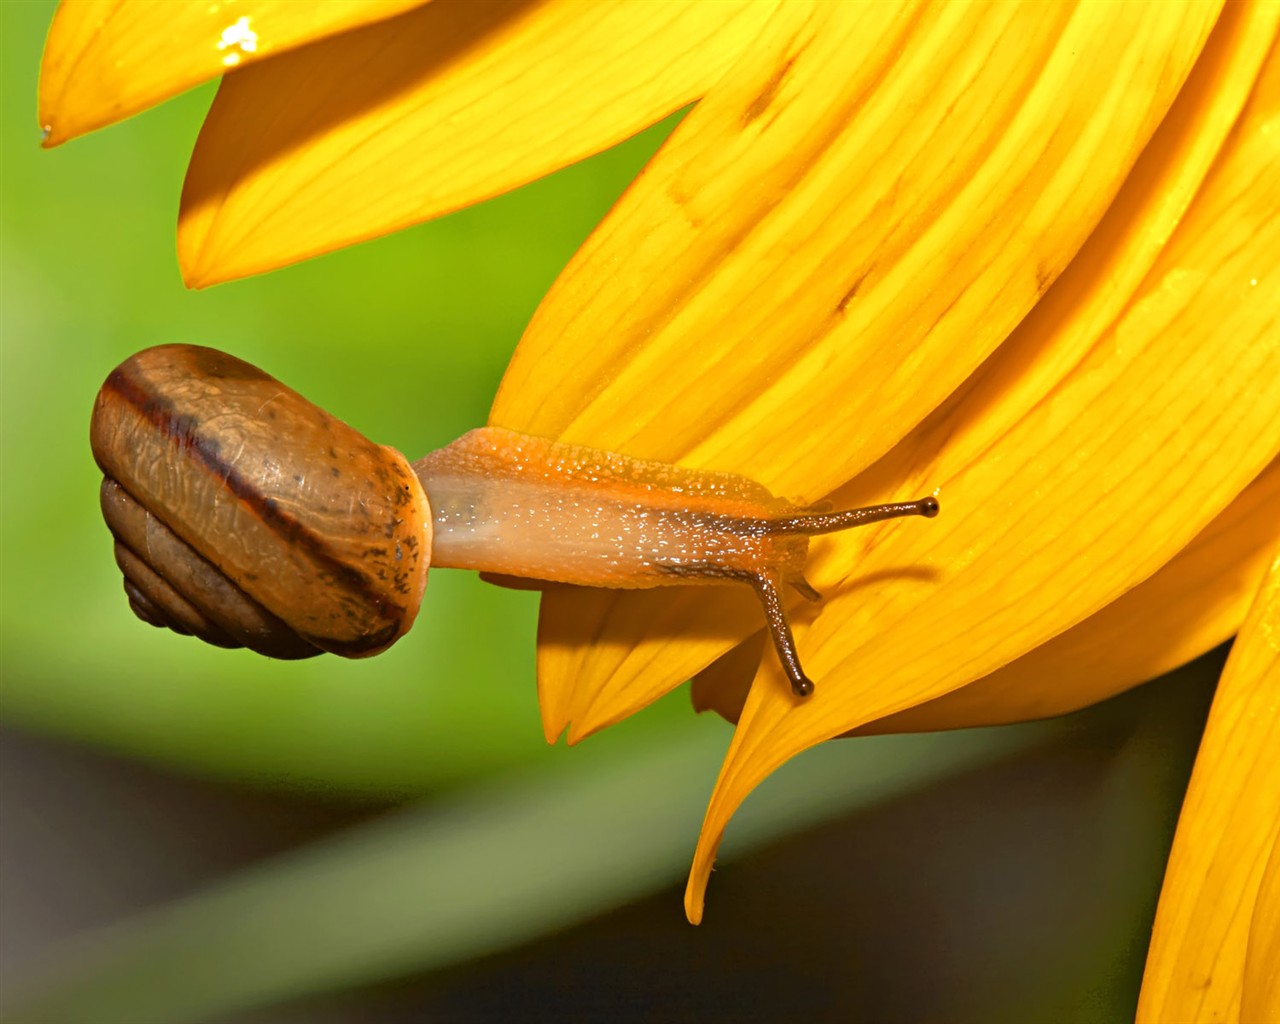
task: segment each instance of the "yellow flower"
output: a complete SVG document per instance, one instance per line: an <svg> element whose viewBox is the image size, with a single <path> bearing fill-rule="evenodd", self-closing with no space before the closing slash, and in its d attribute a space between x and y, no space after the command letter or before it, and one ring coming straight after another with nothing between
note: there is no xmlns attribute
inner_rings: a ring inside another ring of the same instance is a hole
<svg viewBox="0 0 1280 1024"><path fill-rule="evenodd" d="M856 504L938 493L944 514L926 529L889 523L814 543L809 574L826 601L795 609L797 639L818 692L798 702L755 639L761 625L750 595L728 590L546 593L539 635L539 690L546 736L578 739L628 715L695 675L694 700L739 722L699 839L685 905L696 923L718 841L734 808L774 768L817 743L853 731L950 728L1056 714L1103 698L1187 660L1236 632L1280 539L1280 217L1280 66L1276 3L897 4L736 2L540 3L64 4L49 36L40 111L51 144L119 118L230 67L191 158L177 234L184 275L196 287L264 271L474 203L599 150L695 101L693 110L556 282L521 340L492 409L491 423L651 458L741 472L796 500ZM1226 1006L1275 1005L1277 855L1260 883L1280 815L1280 780L1263 744L1276 736L1276 585L1273 571L1233 654L1188 801L1160 911L1143 1012L1163 1020L1210 971ZM1242 852L1249 862L1197 896L1187 885ZM1224 936L1195 957L1178 951L1207 934Z"/></svg>

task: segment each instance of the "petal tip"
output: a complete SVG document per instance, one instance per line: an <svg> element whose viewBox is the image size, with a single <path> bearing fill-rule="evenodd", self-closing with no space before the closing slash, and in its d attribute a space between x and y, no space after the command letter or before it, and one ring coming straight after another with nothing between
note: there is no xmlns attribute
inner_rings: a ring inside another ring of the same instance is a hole
<svg viewBox="0 0 1280 1024"><path fill-rule="evenodd" d="M541 710L542 725L545 739L549 745L555 745L569 726L569 722L561 715L544 704ZM572 745L572 738L568 741Z"/></svg>
<svg viewBox="0 0 1280 1024"><path fill-rule="evenodd" d="M212 284L219 283L211 280L197 274L190 274L184 269L181 274L184 286L189 290L204 290Z"/></svg>
<svg viewBox="0 0 1280 1024"><path fill-rule="evenodd" d="M177 254L180 273L185 287L191 290L203 290L211 286L233 279L234 275L220 274L210 267L208 261L202 260L183 245L183 239L180 231Z"/></svg>
<svg viewBox="0 0 1280 1024"><path fill-rule="evenodd" d="M695 878L691 876L688 883L684 899L684 907L687 919L691 925L696 926L701 924L704 911L704 886L695 883Z"/></svg>
<svg viewBox="0 0 1280 1024"><path fill-rule="evenodd" d="M592 735L620 722L639 708L629 706L600 709L595 701L584 709L580 709L569 723L568 744L573 746Z"/></svg>
<svg viewBox="0 0 1280 1024"><path fill-rule="evenodd" d="M184 244L180 227L178 236L177 255L180 274L184 285L189 289L199 289L205 286L205 277L202 269L194 259L188 248Z"/></svg>
<svg viewBox="0 0 1280 1024"><path fill-rule="evenodd" d="M615 720L607 722L598 721L588 718L582 721L572 720L568 723L568 731L566 740L567 746L576 746L577 744L614 723Z"/></svg>

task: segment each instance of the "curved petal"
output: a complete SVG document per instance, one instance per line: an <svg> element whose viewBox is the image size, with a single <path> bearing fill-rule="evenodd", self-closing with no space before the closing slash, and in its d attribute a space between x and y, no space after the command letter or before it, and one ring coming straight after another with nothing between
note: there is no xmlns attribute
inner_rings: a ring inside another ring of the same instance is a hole
<svg viewBox="0 0 1280 1024"><path fill-rule="evenodd" d="M554 285L517 349L490 414L492 423L646 457L741 472L790 497L813 498L828 492L882 454L945 397L1003 340L1069 262L1105 211L1177 93L1213 25L1218 9L1199 5L916 5L799 3L783 5L733 69L692 112ZM819 432L822 444L797 443Z"/></svg>
<svg viewBox="0 0 1280 1024"><path fill-rule="evenodd" d="M657 4L563 0L438 0L420 9L226 78L201 132L184 187L179 232L179 256L188 285L199 287L271 269L408 226L499 194L615 144L702 95L720 76L767 17L774 4L727 0L711 4L688 0Z"/></svg>
<svg viewBox="0 0 1280 1024"><path fill-rule="evenodd" d="M855 731L859 734L923 731L1000 724L1064 714L1099 701L1178 667L1228 639L1238 630L1254 594L1253 589L1273 550L1280 548L1280 462L1273 462L1239 497L1156 574L1096 614L993 673L937 699L885 717Z"/></svg>
<svg viewBox="0 0 1280 1024"><path fill-rule="evenodd" d="M1280 830L1272 845L1254 907L1250 929L1241 1004L1241 1021L1267 1021L1280 1019Z"/></svg>
<svg viewBox="0 0 1280 1024"><path fill-rule="evenodd" d="M419 5L426 0L327 0L323 3L299 3L294 0L164 0L77 0L59 5L47 39L40 76L38 111L46 148L123 119L210 78L319 39L387 18Z"/></svg>
<svg viewBox="0 0 1280 1024"><path fill-rule="evenodd" d="M558 588L542 593L538 630L537 669L539 707L546 739L553 743L567 728L570 745L624 718L664 695L686 677L672 674L669 645L678 644L683 657L706 664L761 624L759 602L747 587L689 587L678 597L667 588L626 592L626 600L614 602L611 594L592 588ZM626 665L625 676L612 677L607 686L600 686L600 668L606 664ZM633 644L634 634L664 639L667 643ZM688 601L704 600L695 622L690 621Z"/></svg>
<svg viewBox="0 0 1280 1024"><path fill-rule="evenodd" d="M854 504L917 496L999 443L1014 423L1044 399L1113 321L1147 274L1196 193L1246 99L1276 33L1278 10L1272 5L1229 6L1214 31L1191 78L1088 243L1051 290L972 380L843 493L841 503ZM699 670L762 624L754 609L742 616L725 588L693 588L661 596L622 592L599 595L594 605L578 596L570 610L566 594L544 594L538 676L544 693L573 690L572 697L557 701L546 730L555 735L571 720L570 741L629 714ZM824 593L840 583L839 565L858 559L871 538L860 531L814 545L813 580ZM796 445L830 453L826 432L798 438ZM939 525L902 524L894 529L935 530Z"/></svg>
<svg viewBox="0 0 1280 1024"><path fill-rule="evenodd" d="M1280 158L1280 131L1276 130L1278 64L1273 65L1181 225L1126 311L1050 394L1010 428L998 445L956 471L940 471L937 452L919 451L917 468L934 473L947 525L939 530L872 531L860 562L846 565L847 586L829 600L799 639L818 691L798 704L767 660L751 691L705 820L686 896L686 912L696 922L719 837L733 809L771 770L808 747L884 715L941 695L995 669L1096 611L1150 575L1192 539L1280 450L1280 315L1270 283L1280 277L1280 180L1272 173Z"/></svg>
<svg viewBox="0 0 1280 1024"><path fill-rule="evenodd" d="M1277 551L1229 658L1217 690L1179 822L1162 889L1137 1014L1138 1024L1154 1024L1174 1019L1228 1021L1269 1019L1240 1014L1247 945L1251 947L1250 925L1268 857L1280 831L1280 710L1275 696L1280 688L1280 555Z"/></svg>

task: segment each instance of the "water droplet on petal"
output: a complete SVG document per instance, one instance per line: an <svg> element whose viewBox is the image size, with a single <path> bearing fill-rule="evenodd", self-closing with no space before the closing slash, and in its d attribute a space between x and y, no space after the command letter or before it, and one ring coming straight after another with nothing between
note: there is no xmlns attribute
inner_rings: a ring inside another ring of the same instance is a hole
<svg viewBox="0 0 1280 1024"><path fill-rule="evenodd" d="M52 125L46 124L41 127L40 139L41 143L46 142L50 137L52 133Z"/></svg>

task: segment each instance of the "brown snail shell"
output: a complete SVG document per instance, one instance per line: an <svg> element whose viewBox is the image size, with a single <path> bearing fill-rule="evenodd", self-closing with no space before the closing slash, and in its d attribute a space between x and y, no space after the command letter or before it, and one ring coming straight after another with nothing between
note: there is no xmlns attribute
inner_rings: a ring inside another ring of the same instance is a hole
<svg viewBox="0 0 1280 1024"><path fill-rule="evenodd" d="M224 646L243 646L276 658L300 658L326 651L352 657L375 654L393 643L411 627L425 587L432 540L432 514L421 484L403 454L372 442L259 369L219 350L168 344L137 353L110 373L98 396L91 423L91 445L104 475L102 504L132 607L141 619Z"/></svg>

